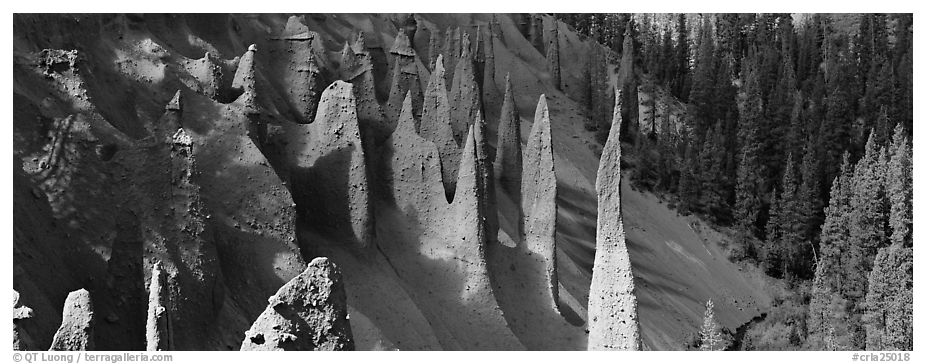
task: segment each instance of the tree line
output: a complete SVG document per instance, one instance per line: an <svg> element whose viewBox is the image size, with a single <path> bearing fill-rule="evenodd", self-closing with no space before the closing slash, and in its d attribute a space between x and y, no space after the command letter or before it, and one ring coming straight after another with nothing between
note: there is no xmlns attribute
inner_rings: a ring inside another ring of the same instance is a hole
<svg viewBox="0 0 926 364"><path fill-rule="evenodd" d="M625 140L632 143L634 185L673 196L680 213L695 213L734 232L736 243L731 259L752 261L772 277L782 278L795 289L808 291L795 305L801 313L788 320L785 348L912 350L912 149L913 111L912 14L803 15L798 23L791 14L560 14L556 16L580 33L620 53L632 52L637 73L633 81L647 91L661 90L686 105L679 133L664 132L670 129L668 113L653 122L660 128L638 129ZM624 122L637 123L637 115L630 115Z"/></svg>

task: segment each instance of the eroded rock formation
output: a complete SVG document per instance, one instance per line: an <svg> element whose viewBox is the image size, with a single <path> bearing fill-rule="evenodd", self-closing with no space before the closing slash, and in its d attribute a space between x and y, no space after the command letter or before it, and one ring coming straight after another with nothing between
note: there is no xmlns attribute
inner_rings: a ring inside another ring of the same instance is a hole
<svg viewBox="0 0 926 364"><path fill-rule="evenodd" d="M556 256L555 231L557 210L556 205L557 188L554 166L552 138L549 113L545 95L541 95L537 105L531 133L524 151L523 172L521 188L521 208L523 216L523 243L530 252L543 260L545 267L546 290L551 294L553 307L557 310L558 294L558 282L556 268Z"/></svg>
<svg viewBox="0 0 926 364"><path fill-rule="evenodd" d="M93 306L89 292L85 288L72 292L68 295L63 308L61 325L54 336L50 350L57 351L86 351L95 349L94 336L94 332L95 320Z"/></svg>
<svg viewBox="0 0 926 364"><path fill-rule="evenodd" d="M474 132L470 130L461 160L455 195L451 204L447 202L437 180L441 179L438 147L413 132L409 113L404 111L399 125L387 144L382 159L387 168L385 177L397 213L377 215L382 227L378 232L384 244L380 247L395 269L397 274L408 285L410 294L430 322L442 347L449 350L475 349L480 350L513 349L523 348L507 326L491 288L485 254L485 228L479 172L480 168Z"/></svg>
<svg viewBox="0 0 926 364"><path fill-rule="evenodd" d="M409 38L401 31L397 36L395 42L390 50L394 60L389 99L386 108L387 118L389 122L387 129L390 134L394 130L400 115L403 102L407 94L411 96L413 114L420 116L422 106L423 96L416 58L416 54L410 43Z"/></svg>
<svg viewBox="0 0 926 364"><path fill-rule="evenodd" d="M160 263L155 263L152 269L149 287L149 294L146 327L146 351L160 351L173 350L172 339L172 335L170 325L170 300L167 275L163 270Z"/></svg>
<svg viewBox="0 0 926 364"><path fill-rule="evenodd" d="M250 115L259 114L261 110L258 104L256 70L255 59L257 51L257 44L251 44L246 52L239 61L238 67L232 82L232 89L242 93L235 102L240 104L245 114Z"/></svg>
<svg viewBox="0 0 926 364"><path fill-rule="evenodd" d="M373 66L368 53L357 53L357 48L365 52L362 34L353 46L345 44L341 54L340 76L341 80L351 83L356 106L356 116L360 124L361 134L362 139L380 142L386 139L391 131L388 127L385 114L377 101L374 81Z"/></svg>
<svg viewBox="0 0 926 364"><path fill-rule="evenodd" d="M450 89L449 98L452 106L450 111L454 138L461 146L464 142L463 138L468 129L475 123L476 117L481 109L481 94L476 81L474 70L473 56L470 50L470 39L468 33L464 33L461 46L462 52L453 75L453 82Z"/></svg>
<svg viewBox="0 0 926 364"><path fill-rule="evenodd" d="M192 90L214 99L219 93L222 77L222 71L220 66L216 64L210 52L206 52L202 59L185 59L180 63L184 70L190 77L180 77L181 82Z"/></svg>
<svg viewBox="0 0 926 364"><path fill-rule="evenodd" d="M595 258L588 305L588 350L641 350L641 338L637 312L637 303L629 253L626 243L621 210L620 132L621 114L620 91L616 91L612 127L601 157L597 174L596 187L598 202L598 209Z"/></svg>
<svg viewBox="0 0 926 364"><path fill-rule="evenodd" d="M309 227L330 237L358 247L370 246L373 238L373 218L371 212L370 189L365 151L366 146L361 139L361 134L353 89L359 86L337 80L323 91L315 121L307 125L283 123L269 135L268 157L288 180L301 217Z"/></svg>
<svg viewBox="0 0 926 364"><path fill-rule="evenodd" d="M427 88L425 92L419 131L421 137L434 143L437 147L440 154L440 162L443 184L447 201L452 201L455 192L460 158L460 147L454 138L451 114L451 105L444 82L444 76L443 57L439 55L434 70L431 74Z"/></svg>
<svg viewBox="0 0 926 364"><path fill-rule="evenodd" d="M354 350L354 344L347 312L346 294L340 271L337 266L326 258L314 258L306 269L283 286L270 298L268 306L245 333L245 338L241 346L241 351L258 350L313 351Z"/></svg>
<svg viewBox="0 0 926 364"><path fill-rule="evenodd" d="M302 23L301 17L290 16L280 36L272 39L275 41L269 57L274 69L278 70L275 81L289 105L294 111L296 121L303 123L308 123L314 120L321 92L326 84L323 73L318 61L318 53L325 51L317 33L309 30L307 26Z"/></svg>

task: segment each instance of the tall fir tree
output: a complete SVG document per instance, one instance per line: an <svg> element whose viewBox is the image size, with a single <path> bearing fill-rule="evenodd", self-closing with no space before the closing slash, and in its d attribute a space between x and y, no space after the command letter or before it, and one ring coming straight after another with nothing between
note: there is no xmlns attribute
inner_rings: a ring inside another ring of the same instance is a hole
<svg viewBox="0 0 926 364"><path fill-rule="evenodd" d="M759 160L761 144L756 130L763 121L763 109L758 77L754 62L750 63L743 92L745 95L741 110L737 139L741 143L739 149L737 175L736 180L734 218L741 230L751 233L755 236L761 238L758 228L759 220L759 213L762 208L762 182L763 170Z"/></svg>
<svg viewBox="0 0 926 364"><path fill-rule="evenodd" d="M845 265L844 257L849 236L849 226L850 202L853 190L851 187L853 170L848 153L843 156L840 172L833 182L829 203L825 210L825 219L820 237L820 255L816 266L808 312L808 341L811 349L822 350L846 350L850 344L851 335L847 326L838 331L834 328L845 323L847 316L846 300L844 299Z"/></svg>
<svg viewBox="0 0 926 364"><path fill-rule="evenodd" d="M869 276L868 287L865 304L866 313L864 318L866 335L866 350L913 350L912 341L913 280L912 223L912 174L911 149L902 127L897 125L889 148L890 159L886 167L886 187L890 204L890 245L879 249Z"/></svg>

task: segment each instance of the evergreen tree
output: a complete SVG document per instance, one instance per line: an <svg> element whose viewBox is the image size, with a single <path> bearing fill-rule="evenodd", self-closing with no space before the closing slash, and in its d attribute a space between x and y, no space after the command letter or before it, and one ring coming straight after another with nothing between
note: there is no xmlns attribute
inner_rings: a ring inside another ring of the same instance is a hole
<svg viewBox="0 0 926 364"><path fill-rule="evenodd" d="M890 149L891 157L887 172L886 188L890 203L890 217L889 222L891 230L890 240L893 245L901 245L907 247L912 247L912 197L913 191L912 168L912 148L902 126L898 124L895 128Z"/></svg>
<svg viewBox="0 0 926 364"><path fill-rule="evenodd" d="M709 299L705 306L704 318L698 334L700 341L700 350L705 351L723 351L727 346L723 338L721 328L714 318L714 303Z"/></svg>
<svg viewBox="0 0 926 364"><path fill-rule="evenodd" d="M747 75L744 88L745 100L742 106L737 139L741 144L739 152L739 162L737 170L736 189L736 197L734 213L735 220L740 229L751 233L755 236L762 237L758 234L759 212L762 207L761 195L762 187L762 168L759 161L760 143L757 133L757 128L762 121L763 107L759 88L758 77L753 64Z"/></svg>
<svg viewBox="0 0 926 364"><path fill-rule="evenodd" d="M769 254L772 258L768 264L772 274L785 277L802 277L806 275L805 268L806 246L802 238L802 227L799 220L800 212L800 205L798 199L798 183L793 160L789 155L781 186L782 191L780 196L774 201L770 210L767 232L767 245L770 250Z"/></svg>
<svg viewBox="0 0 926 364"><path fill-rule="evenodd" d="M825 219L820 237L820 254L816 267L808 314L808 332L811 349L824 350L845 350L851 342L848 327L841 330L834 329L839 325L846 322L847 309L844 296L845 268L844 256L849 235L849 222L850 202L853 190L851 186L853 170L847 152L843 157L839 175L833 180L829 203L825 210Z"/></svg>
<svg viewBox="0 0 926 364"><path fill-rule="evenodd" d="M705 18L702 23L698 48L692 78L691 89L689 97L689 104L695 121L695 125L698 130L705 130L711 127L715 119L715 115L712 109L714 98L713 92L714 80L716 76L713 71L715 66L715 58L714 43L712 35L713 31L709 20Z"/></svg>
<svg viewBox="0 0 926 364"><path fill-rule="evenodd" d="M686 15L683 13L678 15L676 26L676 32L678 39L674 50L675 54L674 60L675 62L675 73L672 77L672 93L678 98L683 101L687 101L690 87L690 67L689 62L690 58L689 49L688 28L686 19Z"/></svg>
<svg viewBox="0 0 926 364"><path fill-rule="evenodd" d="M802 228L801 239L805 244L809 245L815 261L819 258L818 236L823 219L823 202L821 192L821 187L819 170L820 168L816 150L816 143L810 142L813 138L807 138L801 163L801 182L798 192L798 198L800 211L797 215L800 220L800 225Z"/></svg>
<svg viewBox="0 0 926 364"><path fill-rule="evenodd" d="M890 204L890 246L879 249L869 277L865 308L866 349L871 350L913 350L912 339L913 277L912 226L912 174L911 149L902 127L898 125L895 129L890 148L890 160L886 167L887 178L885 182Z"/></svg>

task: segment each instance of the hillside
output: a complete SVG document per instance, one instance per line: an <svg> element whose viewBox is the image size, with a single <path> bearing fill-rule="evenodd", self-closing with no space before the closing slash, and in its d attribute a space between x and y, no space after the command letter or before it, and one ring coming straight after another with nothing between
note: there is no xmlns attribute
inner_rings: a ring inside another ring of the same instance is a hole
<svg viewBox="0 0 926 364"><path fill-rule="evenodd" d="M87 288L93 301L96 350L142 350L145 346L145 317L152 267L160 262L168 276L174 350L236 350L277 292L321 256L340 270L354 348L362 350L586 350L589 291L595 254L597 207L595 185L601 147L585 126L591 117L588 61L596 47L547 15L533 42L548 45L557 33L559 71L522 31L519 16L482 14L368 15L359 14L259 15L14 15L14 288L35 316L18 322L23 344L31 350L46 350L62 320L67 293ZM643 347L650 350L681 350L701 323L705 302L712 298L719 323L733 330L768 309L771 300L762 276L730 262L720 245L729 238L695 217L682 216L650 193L638 191L624 178L620 186L624 229L632 266ZM520 125L519 145L538 179L523 182L520 194L488 180L498 146L505 88L509 80ZM526 217L513 208L526 197L556 205ZM539 226L554 220L555 238L543 240L552 228L523 239L519 226ZM441 53L445 97L428 91L440 82L436 55ZM620 68L616 61L607 65L607 84L616 86ZM450 131L427 123L436 112L450 120ZM555 187L524 194L526 183L552 187L555 172ZM455 65L469 59L480 65L471 70ZM339 308L336 293L328 304Z"/></svg>

